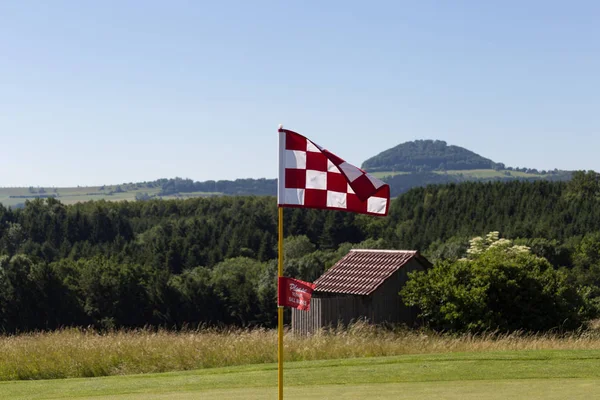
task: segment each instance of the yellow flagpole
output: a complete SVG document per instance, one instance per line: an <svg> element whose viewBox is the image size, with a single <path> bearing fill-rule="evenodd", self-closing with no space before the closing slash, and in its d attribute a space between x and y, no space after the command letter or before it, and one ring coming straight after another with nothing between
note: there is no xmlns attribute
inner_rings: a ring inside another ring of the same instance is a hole
<svg viewBox="0 0 600 400"><path fill-rule="evenodd" d="M283 306L278 305L278 399L283 400L283 327ZM283 207L279 207L278 210L278 277L283 277Z"/></svg>

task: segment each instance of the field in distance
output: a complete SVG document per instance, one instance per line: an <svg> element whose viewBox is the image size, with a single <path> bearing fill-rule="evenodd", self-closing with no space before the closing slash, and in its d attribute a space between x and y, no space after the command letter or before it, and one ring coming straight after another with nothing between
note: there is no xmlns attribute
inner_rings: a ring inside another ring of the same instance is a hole
<svg viewBox="0 0 600 400"><path fill-rule="evenodd" d="M285 399L429 399L433 398L486 400L511 398L544 399L592 399L600 394L600 352L596 350L538 350L534 351L517 351L439 354L292 362L287 362L284 369ZM270 363L234 367L216 368L171 373L87 378L4 382L0 384L0 397L18 400L64 399L127 400L148 400L152 399L187 400L200 398L243 399L271 399L277 397L277 365Z"/></svg>
<svg viewBox="0 0 600 400"><path fill-rule="evenodd" d="M533 173L524 172L512 170L479 169L478 169L471 170L458 170L436 171L431 172L441 175L461 175L467 179L489 179L500 178L504 179L513 177L514 178L538 178L543 179L549 177L549 174ZM379 178L391 177L398 175L406 175L411 172L397 171L381 171L379 172L372 172L371 174Z"/></svg>
<svg viewBox="0 0 600 400"><path fill-rule="evenodd" d="M81 187L61 187L55 188L47 187L43 188L33 187L20 187L0 188L0 203L6 207L18 207L23 205L25 201L40 198L54 197L64 204L72 204L94 200L119 201L134 201L138 199L158 198L167 199L198 197L204 197L222 194L215 192L199 192L181 193L164 196L160 196L161 187L145 187L139 184L124 184L122 185L89 186Z"/></svg>

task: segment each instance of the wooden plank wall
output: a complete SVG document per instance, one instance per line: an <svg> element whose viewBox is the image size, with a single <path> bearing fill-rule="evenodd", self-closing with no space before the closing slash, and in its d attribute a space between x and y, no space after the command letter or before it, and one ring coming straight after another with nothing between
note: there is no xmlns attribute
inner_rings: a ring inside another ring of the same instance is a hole
<svg viewBox="0 0 600 400"><path fill-rule="evenodd" d="M309 312L292 309L292 330L294 333L303 334L313 333L319 329L324 328L335 327L340 323L347 325L354 320L356 320L357 316L366 313L368 308L365 304L369 299L365 296L355 296L347 295L318 297L313 295L311 302L311 308Z"/></svg>
<svg viewBox="0 0 600 400"><path fill-rule="evenodd" d="M387 280L371 295L372 299L372 303L369 320L375 324L388 323L396 324L399 323L411 324L415 322L417 313L416 309L407 307L403 304L402 299L398 294L408 279L408 273L417 270L423 270L422 265L417 261L413 259Z"/></svg>

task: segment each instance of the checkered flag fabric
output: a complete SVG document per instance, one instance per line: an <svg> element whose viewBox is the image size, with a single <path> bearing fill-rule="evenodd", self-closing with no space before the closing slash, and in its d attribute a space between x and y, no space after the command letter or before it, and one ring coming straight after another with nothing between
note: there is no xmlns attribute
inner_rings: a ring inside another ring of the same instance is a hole
<svg viewBox="0 0 600 400"><path fill-rule="evenodd" d="M387 215L390 201L390 192L389 185L347 162L298 133L284 129L279 129L279 160L278 205L286 207L296 207L341 210L359 213L381 216Z"/></svg>

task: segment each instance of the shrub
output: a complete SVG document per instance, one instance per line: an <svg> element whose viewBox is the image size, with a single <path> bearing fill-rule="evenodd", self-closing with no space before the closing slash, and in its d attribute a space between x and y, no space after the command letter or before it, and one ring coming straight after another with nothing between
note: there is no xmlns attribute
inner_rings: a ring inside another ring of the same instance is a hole
<svg viewBox="0 0 600 400"><path fill-rule="evenodd" d="M420 314L432 328L455 331L478 331L489 330L512 331L516 330L541 331L553 329L573 329L579 327L590 315L583 295L568 281L566 271L556 271L546 259L532 254L527 246L515 246L511 241L499 238L495 231L484 238L474 238L467 252L467 257L453 262L440 262L428 271L411 274L410 279L401 294L406 304L420 308Z"/></svg>

